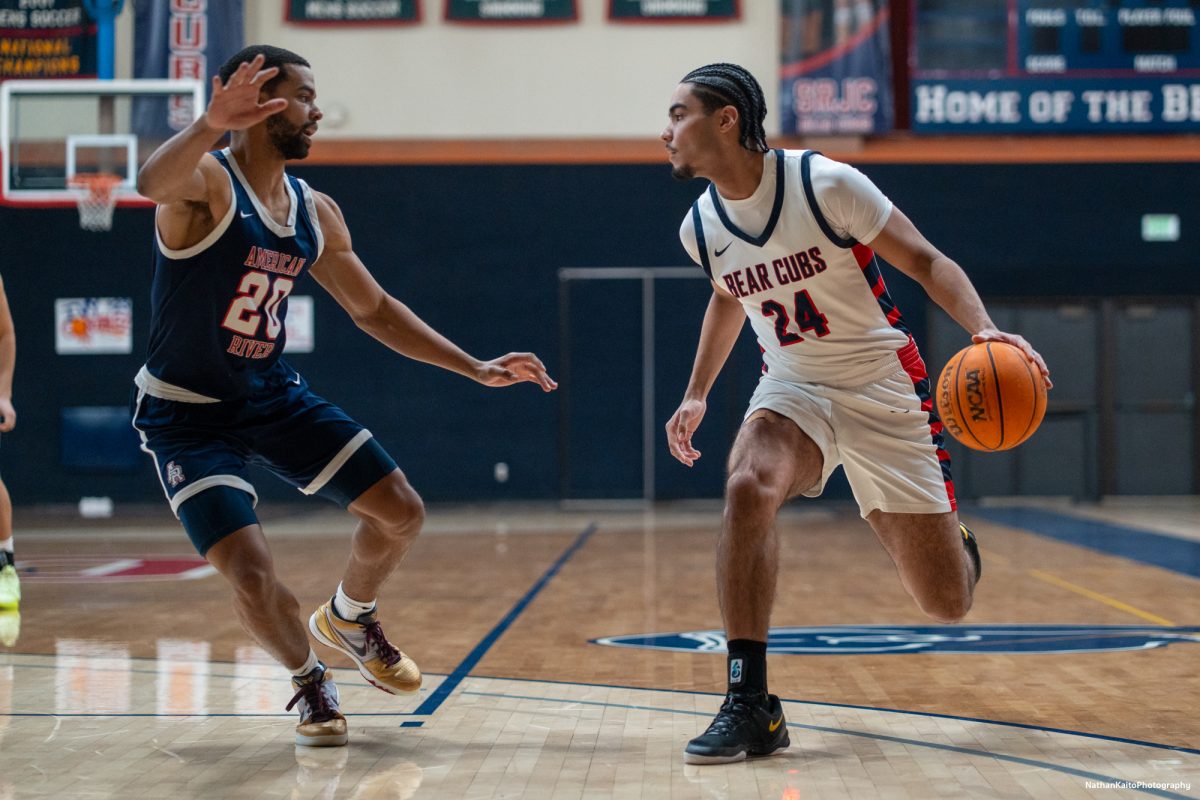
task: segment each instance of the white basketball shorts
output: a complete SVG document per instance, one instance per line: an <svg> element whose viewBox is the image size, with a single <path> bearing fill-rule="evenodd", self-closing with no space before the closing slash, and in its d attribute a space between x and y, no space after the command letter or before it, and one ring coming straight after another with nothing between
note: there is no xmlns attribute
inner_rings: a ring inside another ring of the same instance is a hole
<svg viewBox="0 0 1200 800"><path fill-rule="evenodd" d="M910 365L874 382L850 388L836 388L824 385L783 381L764 374L751 399L746 417L763 408L790 419L817 444L825 458L819 483L801 493L808 497L819 497L831 473L842 464L863 518L876 509L888 513L946 513L956 508L949 456L943 448L942 426L932 409L929 381L921 364L919 372Z"/></svg>

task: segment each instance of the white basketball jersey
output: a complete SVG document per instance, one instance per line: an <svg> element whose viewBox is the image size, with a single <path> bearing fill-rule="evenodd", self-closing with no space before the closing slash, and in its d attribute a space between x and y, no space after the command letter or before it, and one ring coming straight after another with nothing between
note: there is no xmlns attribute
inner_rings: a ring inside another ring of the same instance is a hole
<svg viewBox="0 0 1200 800"><path fill-rule="evenodd" d="M912 340L887 292L873 250L858 242L873 240L884 227L893 204L860 172L811 151L774 150L764 155L764 178L751 198L733 202L720 197L714 184L695 202L680 231L685 248L719 288L740 301L764 353L764 369L770 376L787 381L845 386L861 385L898 370L897 352Z"/></svg>

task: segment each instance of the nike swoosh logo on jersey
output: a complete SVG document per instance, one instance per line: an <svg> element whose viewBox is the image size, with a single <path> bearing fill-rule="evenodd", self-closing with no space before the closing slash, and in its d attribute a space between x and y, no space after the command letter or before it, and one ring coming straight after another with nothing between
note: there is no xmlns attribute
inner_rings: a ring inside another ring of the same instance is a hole
<svg viewBox="0 0 1200 800"><path fill-rule="evenodd" d="M257 215L253 212L240 212L241 219L242 218L246 218L251 217Z"/></svg>
<svg viewBox="0 0 1200 800"><path fill-rule="evenodd" d="M732 241L725 246L725 247L718 250L714 251L714 257L720 257L725 251L729 249L733 242Z"/></svg>

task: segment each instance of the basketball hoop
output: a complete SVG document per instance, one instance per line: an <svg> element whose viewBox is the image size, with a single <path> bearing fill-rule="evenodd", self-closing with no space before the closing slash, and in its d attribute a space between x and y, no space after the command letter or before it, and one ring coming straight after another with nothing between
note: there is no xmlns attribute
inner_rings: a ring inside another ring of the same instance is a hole
<svg viewBox="0 0 1200 800"><path fill-rule="evenodd" d="M82 230L103 231L111 230L113 215L116 204L115 188L123 182L123 178L119 175L107 173L81 173L70 176L68 183L70 187L77 190L76 199Z"/></svg>

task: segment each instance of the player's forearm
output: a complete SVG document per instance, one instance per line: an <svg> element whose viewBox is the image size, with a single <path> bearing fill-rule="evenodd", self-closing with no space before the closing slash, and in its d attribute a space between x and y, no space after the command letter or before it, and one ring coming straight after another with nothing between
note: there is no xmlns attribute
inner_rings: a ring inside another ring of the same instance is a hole
<svg viewBox="0 0 1200 800"><path fill-rule="evenodd" d="M0 331L0 397L11 399L15 364L15 355L16 351L14 330L10 327L6 330Z"/></svg>
<svg viewBox="0 0 1200 800"><path fill-rule="evenodd" d="M930 267L927 278L922 283L930 298L944 310L969 333L974 334L982 330L995 327L987 312L981 299L967 276L958 264L951 259L943 256L934 261Z"/></svg>
<svg viewBox="0 0 1200 800"><path fill-rule="evenodd" d="M705 399L728 358L744 324L744 314L739 303L721 298L714 292L705 314L691 376L684 397L688 399Z"/></svg>
<svg viewBox="0 0 1200 800"><path fill-rule="evenodd" d="M191 181L201 159L211 148L224 131L210 127L206 115L202 115L196 121L161 145L138 171L137 188L139 193L157 203L164 203L179 199L179 194Z"/></svg>
<svg viewBox="0 0 1200 800"><path fill-rule="evenodd" d="M473 378L481 363L428 325L406 306L394 298L386 297L374 314L357 320L358 327L389 348L409 358L431 364Z"/></svg>

